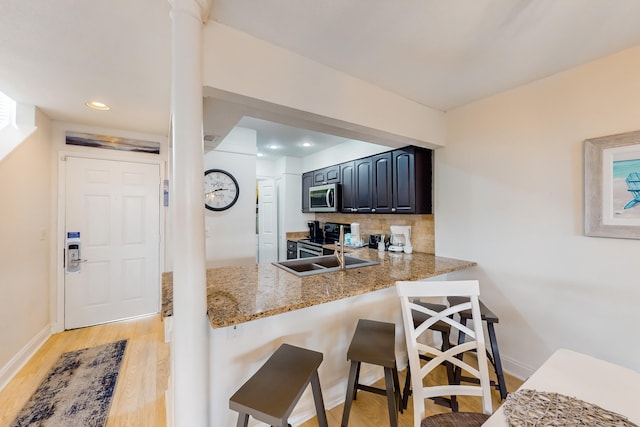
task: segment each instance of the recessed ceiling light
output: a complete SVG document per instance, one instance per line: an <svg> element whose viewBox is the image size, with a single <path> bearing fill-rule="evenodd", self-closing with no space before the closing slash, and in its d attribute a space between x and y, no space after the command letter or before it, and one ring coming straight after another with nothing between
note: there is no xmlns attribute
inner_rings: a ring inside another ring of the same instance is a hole
<svg viewBox="0 0 640 427"><path fill-rule="evenodd" d="M279 146L274 144L270 145L267 147L274 150L279 148Z"/></svg>
<svg viewBox="0 0 640 427"><path fill-rule="evenodd" d="M261 157L265 155L262 153L257 153L257 156L260 157Z"/></svg>
<svg viewBox="0 0 640 427"><path fill-rule="evenodd" d="M308 142L304 142L302 145L304 146L302 147L310 147L312 144Z"/></svg>
<svg viewBox="0 0 640 427"><path fill-rule="evenodd" d="M107 111L111 109L111 107L104 103L97 101L90 101L85 103L86 106L93 109L103 111Z"/></svg>

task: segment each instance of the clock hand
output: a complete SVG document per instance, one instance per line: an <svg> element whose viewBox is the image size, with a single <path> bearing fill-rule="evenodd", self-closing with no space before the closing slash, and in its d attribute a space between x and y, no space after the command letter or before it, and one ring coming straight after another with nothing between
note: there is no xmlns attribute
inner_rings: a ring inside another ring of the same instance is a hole
<svg viewBox="0 0 640 427"><path fill-rule="evenodd" d="M228 189L216 189L214 190L213 190L209 192L205 193L205 195L214 195L215 197L215 193L221 191L228 191Z"/></svg>

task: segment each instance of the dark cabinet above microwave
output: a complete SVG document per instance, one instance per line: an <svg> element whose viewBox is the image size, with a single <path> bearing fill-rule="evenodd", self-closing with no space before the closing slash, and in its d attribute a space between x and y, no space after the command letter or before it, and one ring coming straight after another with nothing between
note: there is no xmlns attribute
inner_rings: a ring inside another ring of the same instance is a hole
<svg viewBox="0 0 640 427"><path fill-rule="evenodd" d="M334 165L318 170L312 172L313 178L313 185L316 186L326 184L336 183L340 183L340 169L339 165Z"/></svg>
<svg viewBox="0 0 640 427"><path fill-rule="evenodd" d="M302 211L309 212L308 199L308 190L313 185L317 185L315 179L322 179L324 184L328 179L341 184L341 198L340 213L395 213L432 214L432 150L419 147L409 146L401 149L394 150L305 173L302 178L302 188L303 192Z"/></svg>

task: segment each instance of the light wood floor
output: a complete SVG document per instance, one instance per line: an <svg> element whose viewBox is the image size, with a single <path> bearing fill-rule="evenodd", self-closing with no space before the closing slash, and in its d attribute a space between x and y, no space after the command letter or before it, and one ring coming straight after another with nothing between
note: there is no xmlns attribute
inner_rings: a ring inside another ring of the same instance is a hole
<svg viewBox="0 0 640 427"><path fill-rule="evenodd" d="M386 397L381 395L366 392L358 391L357 398L352 404L349 419L349 427L362 427L389 426L389 418ZM481 402L480 398L462 396L458 398L459 411L482 412ZM328 427L337 427L341 425L344 405L342 404L327 411ZM413 427L413 411L412 398L408 399L408 407L403 414L398 414L398 427ZM426 401L426 411L427 415L450 412L448 408ZM505 378L508 391L514 391L521 385L522 381L507 374ZM492 398L494 411L501 405L500 396L498 390L492 390ZM436 377L431 380L437 383L447 383L446 374L443 368L440 377ZM314 418L304 423L299 427L318 427L317 419ZM401 387L404 386L406 370L399 373ZM384 389L384 380L380 380L374 386ZM495 379L495 375L491 375L491 379Z"/></svg>
<svg viewBox="0 0 640 427"><path fill-rule="evenodd" d="M62 353L125 339L129 339L107 422L107 427L128 426L142 426L166 427L164 395L167 385L169 370L169 346L164 343L164 330L160 315L73 330L53 335L0 393L0 426L6 426L10 424Z"/></svg>
<svg viewBox="0 0 640 427"><path fill-rule="evenodd" d="M117 386L107 422L107 427L129 426L144 427L166 427L164 393L167 388L169 369L169 347L163 340L164 330L160 315L132 320L67 331L51 337L0 394L0 427L8 426L62 353L124 339L129 340ZM387 399L383 396L359 391L357 400L353 402L349 423L349 427L367 427L388 425ZM343 404L326 411L330 427L340 426L343 409ZM460 397L460 410L480 412L479 399ZM409 399L409 408L399 416L399 427L413 427L412 399ZM512 391L518 388L522 381L507 375L507 388ZM431 414L450 411L446 408L429 403L426 410ZM500 405L498 392L493 390L494 409ZM304 423L301 427L319 426L315 418ZM400 380L403 386L405 372L401 371ZM444 376L434 380L447 382ZM382 379L376 386L383 387Z"/></svg>

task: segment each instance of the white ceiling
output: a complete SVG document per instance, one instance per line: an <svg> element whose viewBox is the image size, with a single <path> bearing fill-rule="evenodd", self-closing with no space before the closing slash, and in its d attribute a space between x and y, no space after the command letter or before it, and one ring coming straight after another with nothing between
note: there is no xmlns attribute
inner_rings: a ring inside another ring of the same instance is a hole
<svg viewBox="0 0 640 427"><path fill-rule="evenodd" d="M220 22L431 107L445 111L621 50L640 44L640 0L414 0L392 1L384 0L213 0L212 19ZM170 2L163 0L28 0L0 0L0 89L19 102L36 105L53 119L160 134L167 134L169 119L171 42ZM112 110L105 113L87 109L83 103L91 98L111 104Z"/></svg>
<svg viewBox="0 0 640 427"><path fill-rule="evenodd" d="M342 143L348 140L347 138L339 137L309 130L297 128L256 118L245 116L238 122L238 126L257 130L257 154L265 159L272 160L283 156L296 157L304 157L317 152Z"/></svg>

